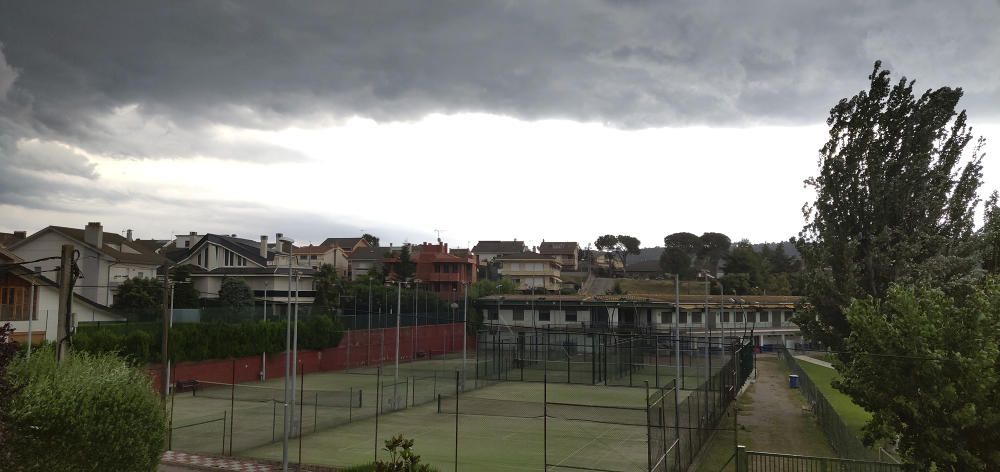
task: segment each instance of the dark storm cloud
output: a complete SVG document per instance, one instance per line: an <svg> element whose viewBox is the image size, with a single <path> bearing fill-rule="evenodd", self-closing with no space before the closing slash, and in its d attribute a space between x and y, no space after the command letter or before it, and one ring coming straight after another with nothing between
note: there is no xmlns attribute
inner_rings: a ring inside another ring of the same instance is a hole
<svg viewBox="0 0 1000 472"><path fill-rule="evenodd" d="M0 0L0 160L27 170L24 140L54 140L104 155L145 158L205 156L263 162L303 159L298 153L266 143L226 140L218 126L272 130L290 126L309 126L358 115L384 120L413 120L434 112L488 112L526 119L563 118L629 128L696 125L800 124L821 122L834 102L861 89L875 59L881 59L895 72L919 79L918 88L961 85L973 118L996 117L1000 98L1000 3L983 0L944 5L939 2L689 2L568 0L551 2L469 1L393 2L277 2L273 1L207 2L25 2ZM52 168L86 177L92 170L64 155Z"/></svg>

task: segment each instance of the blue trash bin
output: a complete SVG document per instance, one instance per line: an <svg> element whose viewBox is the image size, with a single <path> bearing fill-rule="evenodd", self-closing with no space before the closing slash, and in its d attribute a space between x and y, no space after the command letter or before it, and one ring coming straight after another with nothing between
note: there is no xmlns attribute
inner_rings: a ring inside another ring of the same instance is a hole
<svg viewBox="0 0 1000 472"><path fill-rule="evenodd" d="M789 388L795 389L798 388L799 384L799 376L794 374L790 374L789 377Z"/></svg>

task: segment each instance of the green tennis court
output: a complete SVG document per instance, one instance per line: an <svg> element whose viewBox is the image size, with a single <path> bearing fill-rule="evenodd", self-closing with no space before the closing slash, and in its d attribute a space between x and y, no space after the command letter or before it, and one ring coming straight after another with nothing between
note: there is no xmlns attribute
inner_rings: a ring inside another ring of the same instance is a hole
<svg viewBox="0 0 1000 472"><path fill-rule="evenodd" d="M647 470L647 429L645 425L646 389L637 388L550 384L530 383L502 383L461 394L458 399L457 434L454 398L447 399L439 414L437 401L382 415L378 419L378 433L376 437L376 420L370 417L305 436L302 441L302 461L306 463L346 466L370 462L375 458L376 438L379 443L397 434L414 439L416 452L428 463L443 471L453 468L456 455L461 469L491 471L538 470L548 463L551 468L584 466L595 469L616 470ZM281 459L282 445L276 443L245 451L242 455L272 459ZM547 420L543 414L543 396L550 402ZM296 440L291 448L297 460L299 444ZM594 405L595 409L571 404ZM387 454L380 450L380 459Z"/></svg>

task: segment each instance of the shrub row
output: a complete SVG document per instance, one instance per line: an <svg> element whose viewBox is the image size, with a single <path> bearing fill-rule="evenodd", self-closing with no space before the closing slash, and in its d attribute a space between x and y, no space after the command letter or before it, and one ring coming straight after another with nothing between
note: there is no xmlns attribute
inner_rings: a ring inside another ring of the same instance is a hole
<svg viewBox="0 0 1000 472"><path fill-rule="evenodd" d="M194 361L250 356L264 352L271 353L283 351L285 347L287 325L286 321L256 321L241 323L205 323L175 324L170 330L170 345L171 357L175 362ZM161 340L160 331L142 323L124 325L110 325L81 329L74 337L74 348L85 352L98 353L110 352L127 357L138 363L160 362ZM343 335L343 327L340 321L323 315L315 315L298 322L299 347L303 349L320 349L337 346Z"/></svg>

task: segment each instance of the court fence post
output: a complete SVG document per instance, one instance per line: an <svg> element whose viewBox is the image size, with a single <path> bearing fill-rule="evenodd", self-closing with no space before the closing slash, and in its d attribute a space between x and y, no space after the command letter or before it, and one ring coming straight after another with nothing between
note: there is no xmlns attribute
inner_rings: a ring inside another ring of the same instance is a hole
<svg viewBox="0 0 1000 472"><path fill-rule="evenodd" d="M460 372L456 370L455 397L455 433L454 456L454 468L455 472L458 472L458 453L459 431L459 408L460 386Z"/></svg>

